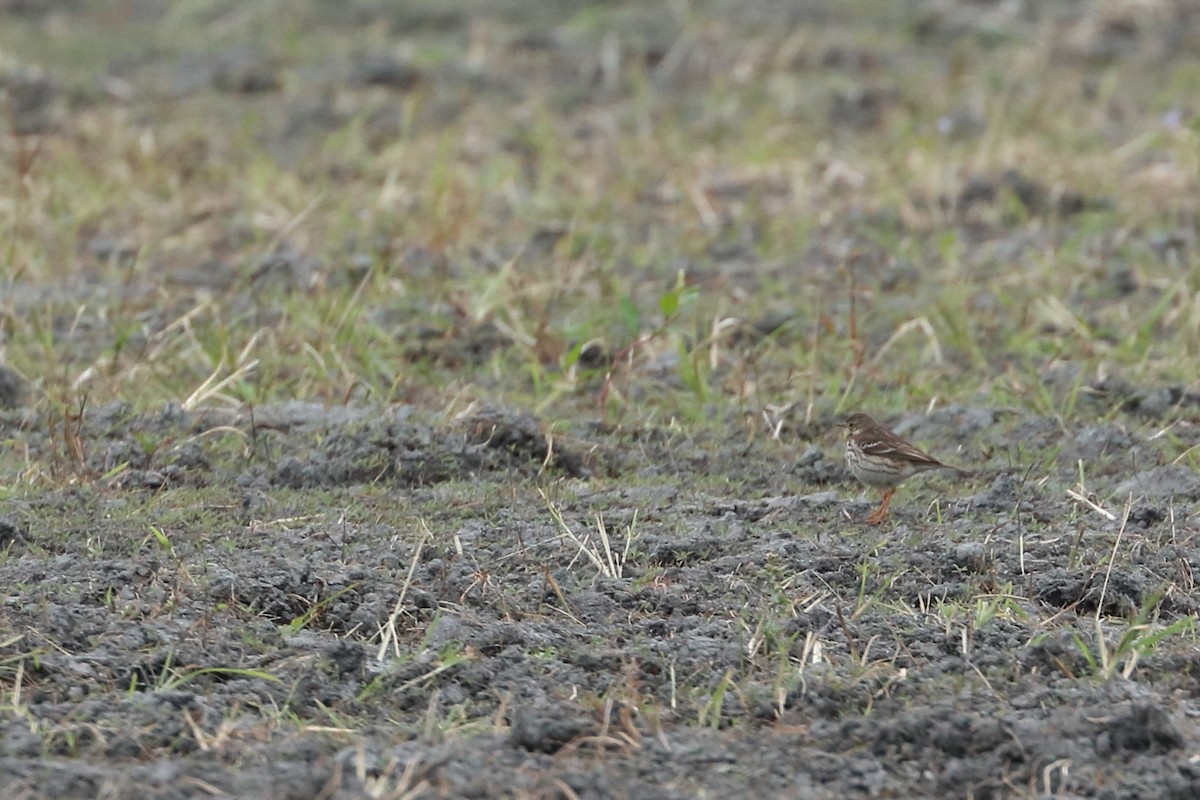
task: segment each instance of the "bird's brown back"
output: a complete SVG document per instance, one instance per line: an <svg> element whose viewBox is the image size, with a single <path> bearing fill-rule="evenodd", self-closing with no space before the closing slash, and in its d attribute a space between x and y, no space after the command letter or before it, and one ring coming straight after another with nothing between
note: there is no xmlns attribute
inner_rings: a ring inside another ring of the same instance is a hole
<svg viewBox="0 0 1200 800"><path fill-rule="evenodd" d="M846 424L855 443L864 455L895 459L919 466L937 467L947 465L924 451L907 442L863 412L857 412L847 417Z"/></svg>

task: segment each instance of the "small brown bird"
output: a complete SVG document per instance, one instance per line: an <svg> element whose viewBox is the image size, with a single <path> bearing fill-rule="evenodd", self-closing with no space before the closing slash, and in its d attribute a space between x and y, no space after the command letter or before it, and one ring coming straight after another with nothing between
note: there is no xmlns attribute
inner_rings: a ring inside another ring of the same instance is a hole
<svg viewBox="0 0 1200 800"><path fill-rule="evenodd" d="M891 498L900 484L912 475L922 472L942 469L965 473L960 468L945 464L901 438L865 413L856 412L849 415L840 426L848 430L845 456L848 468L855 478L867 487L883 489L883 496L881 506L865 520L871 524L877 524L885 520Z"/></svg>

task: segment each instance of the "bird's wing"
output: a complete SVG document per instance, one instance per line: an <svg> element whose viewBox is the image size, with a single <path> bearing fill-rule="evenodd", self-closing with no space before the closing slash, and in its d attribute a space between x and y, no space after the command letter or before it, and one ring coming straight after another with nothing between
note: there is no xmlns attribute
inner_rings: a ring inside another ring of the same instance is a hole
<svg viewBox="0 0 1200 800"><path fill-rule="evenodd" d="M865 454L899 459L916 464L922 464L930 466L942 466L942 462L925 452L897 438L887 438L881 437L861 442L862 449Z"/></svg>

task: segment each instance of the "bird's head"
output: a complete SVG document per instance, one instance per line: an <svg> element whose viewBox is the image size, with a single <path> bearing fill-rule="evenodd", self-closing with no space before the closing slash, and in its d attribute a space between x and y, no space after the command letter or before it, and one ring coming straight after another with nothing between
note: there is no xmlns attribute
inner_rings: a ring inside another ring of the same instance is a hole
<svg viewBox="0 0 1200 800"><path fill-rule="evenodd" d="M854 435L869 427L877 425L874 419L867 414L860 412L855 412L848 415L839 425L847 429L849 435Z"/></svg>

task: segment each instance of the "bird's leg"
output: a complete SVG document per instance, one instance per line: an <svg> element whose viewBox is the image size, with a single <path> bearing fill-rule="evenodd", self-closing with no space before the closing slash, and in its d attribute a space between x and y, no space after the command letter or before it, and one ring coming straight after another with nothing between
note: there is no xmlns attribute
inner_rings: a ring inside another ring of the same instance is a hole
<svg viewBox="0 0 1200 800"><path fill-rule="evenodd" d="M895 492L895 488L890 488L884 491L880 507L865 519L870 524L878 524L886 518L888 508L891 498Z"/></svg>

